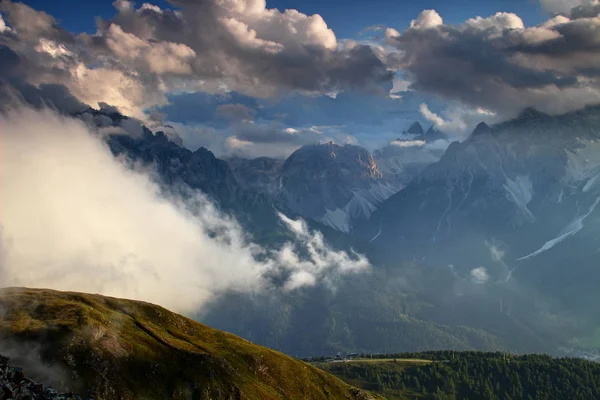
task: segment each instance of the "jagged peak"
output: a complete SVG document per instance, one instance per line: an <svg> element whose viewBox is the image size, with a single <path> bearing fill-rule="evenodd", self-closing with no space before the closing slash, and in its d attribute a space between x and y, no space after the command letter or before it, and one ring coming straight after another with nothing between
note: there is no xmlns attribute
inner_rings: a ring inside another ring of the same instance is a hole
<svg viewBox="0 0 600 400"><path fill-rule="evenodd" d="M194 155L205 155L211 158L216 159L216 157L212 151L211 151L207 148L203 146L202 146L193 152Z"/></svg>
<svg viewBox="0 0 600 400"><path fill-rule="evenodd" d="M480 122L475 129L472 134L473 137L488 133L491 133L492 130L491 129L485 122Z"/></svg>
<svg viewBox="0 0 600 400"><path fill-rule="evenodd" d="M432 124L429 128L426 133L419 137L418 138L418 139L422 139L428 141L433 141L441 139L447 139L447 135L441 131L436 128L435 125Z"/></svg>
<svg viewBox="0 0 600 400"><path fill-rule="evenodd" d="M422 135L424 134L424 130L420 122L414 122L405 132L405 133L417 135Z"/></svg>
<svg viewBox="0 0 600 400"><path fill-rule="evenodd" d="M428 135L432 133L436 133L441 132L436 129L434 124L432 124L426 132L425 134Z"/></svg>

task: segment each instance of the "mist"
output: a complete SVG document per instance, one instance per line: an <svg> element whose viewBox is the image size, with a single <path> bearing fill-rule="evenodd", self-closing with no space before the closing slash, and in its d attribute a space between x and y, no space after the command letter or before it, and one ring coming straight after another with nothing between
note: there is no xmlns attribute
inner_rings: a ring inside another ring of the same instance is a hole
<svg viewBox="0 0 600 400"><path fill-rule="evenodd" d="M149 301L185 313L197 311L216 295L227 290L260 291L272 288L265 276L285 272L281 290L292 290L328 279L329 275L366 271L370 264L365 257L331 249L320 234L309 231L304 223L279 216L296 240L275 251L268 251L246 240L245 234L235 220L221 213L199 192L185 199L165 196L151 171L115 158L101 138L81 121L59 116L51 112L24 109L0 117L0 269L0 286L40 287L93 293Z"/></svg>

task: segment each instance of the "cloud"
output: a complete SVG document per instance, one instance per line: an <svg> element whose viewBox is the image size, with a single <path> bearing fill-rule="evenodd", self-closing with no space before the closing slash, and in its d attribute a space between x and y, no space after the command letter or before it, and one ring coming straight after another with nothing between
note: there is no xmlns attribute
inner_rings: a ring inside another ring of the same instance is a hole
<svg viewBox="0 0 600 400"><path fill-rule="evenodd" d="M427 29L436 27L443 24L443 19L435 10L429 9L430 10L425 10L421 12L416 20L412 20L410 24L410 28L421 29Z"/></svg>
<svg viewBox="0 0 600 400"><path fill-rule="evenodd" d="M590 4L596 2L593 0L539 0L542 7L551 13L558 14L569 15L572 9L578 7L586 6Z"/></svg>
<svg viewBox="0 0 600 400"><path fill-rule="evenodd" d="M253 121L255 112L250 108L242 104L223 104L218 106L216 112L219 117L234 121Z"/></svg>
<svg viewBox="0 0 600 400"><path fill-rule="evenodd" d="M5 31L10 30L10 27L7 26L1 14L0 15L0 33L1 33Z"/></svg>
<svg viewBox="0 0 600 400"><path fill-rule="evenodd" d="M267 250L246 241L244 233L235 221L221 214L199 193L188 193L189 201L165 196L148 173L131 167L114 158L104 143L81 122L61 117L47 111L22 110L0 117L0 203L1 242L0 279L3 286L26 286L99 293L155 302L182 312L195 311L218 293L231 289L248 291L261 290L269 285L265 275L281 274L284 288L290 289L327 280L329 276L366 270L369 264L365 257L331 249L324 242L321 233L309 231L303 222L280 217L296 239L281 249Z"/></svg>
<svg viewBox="0 0 600 400"><path fill-rule="evenodd" d="M405 147L421 147L425 146L427 142L423 140L395 140L389 143L392 146L404 148Z"/></svg>
<svg viewBox="0 0 600 400"><path fill-rule="evenodd" d="M194 150L200 147L208 148L220 157L227 157L236 156L248 158L255 158L264 156L283 159L304 145L323 143L331 141L339 144L356 143L356 138L344 129L337 129L326 126L302 126L294 127L276 120L272 121L260 115L261 110L255 111L239 104L224 104L215 107L217 116L229 118L228 124L221 125L211 120L209 115L200 116L208 122L203 124L185 123L165 121L170 128L159 127L162 131L175 133L182 139L185 146Z"/></svg>
<svg viewBox="0 0 600 400"><path fill-rule="evenodd" d="M584 1L579 1L577 5L570 10L570 17L574 19L585 18L592 18L600 16L600 0L586 0Z"/></svg>
<svg viewBox="0 0 600 400"><path fill-rule="evenodd" d="M472 269L470 273L470 277L472 282L476 284L484 284L488 282L490 278L486 268L484 267L477 267L479 268Z"/></svg>
<svg viewBox="0 0 600 400"><path fill-rule="evenodd" d="M493 112L482 108L473 108L461 105L453 105L448 107L444 112L445 118L430 110L427 104L423 103L420 106L420 111L423 117L433 123L434 127L445 132L452 134L459 138L471 133L474 127L479 123L483 121L490 123L499 122L500 118Z"/></svg>
<svg viewBox="0 0 600 400"><path fill-rule="evenodd" d="M314 285L317 279L326 279L333 269L341 273L354 273L364 271L369 267L369 262L365 257L354 252L350 255L343 251L335 251L328 247L324 241L323 235L319 232L310 232L305 222L301 220L293 220L280 213L279 217L296 236L305 247L309 256L309 260L302 260L293 249L292 245L288 244L283 250L279 251L277 257L278 263L286 266L291 271L291 275L285 287L289 290L308 285Z"/></svg>
<svg viewBox="0 0 600 400"><path fill-rule="evenodd" d="M224 93L233 90L253 96L268 97L288 92L311 94L338 92L351 89L379 92L392 81L393 75L376 50L368 45L342 46L321 16L304 14L294 10L267 9L264 0L209 0L203 1L171 0L178 9L162 9L156 5L144 4L137 9L132 1L120 0L114 3L117 13L111 20L99 20L96 34L72 34L65 31L52 16L24 5L5 0L0 7L14 31L0 35L0 43L12 48L28 66L23 72L24 79L35 85L42 83L63 84L81 101L94 106L101 101L116 105L122 113L141 118L147 108L167 104L166 93L203 91L214 93Z"/></svg>
<svg viewBox="0 0 600 400"><path fill-rule="evenodd" d="M511 13L498 13L486 18L472 18L459 25L444 24L430 11L422 15L403 33L391 29L386 36L388 44L396 48L400 58L400 66L406 79L412 82L411 89L433 94L450 101L457 101L473 109L480 108L490 110L505 118L513 116L525 107L534 106L541 110L552 114L566 112L600 102L600 69L596 68L600 60L600 17L572 19L562 16L533 27L525 27L520 17ZM430 119L441 125L444 121L429 113Z"/></svg>
<svg viewBox="0 0 600 400"><path fill-rule="evenodd" d="M246 121L231 126L228 130L230 136L225 141L225 148L224 155L235 155L250 158L265 156L284 159L304 145L332 142L340 144L355 143L355 138L343 132L333 131L322 131L319 127L299 128L287 127L280 122L260 123L252 123Z"/></svg>

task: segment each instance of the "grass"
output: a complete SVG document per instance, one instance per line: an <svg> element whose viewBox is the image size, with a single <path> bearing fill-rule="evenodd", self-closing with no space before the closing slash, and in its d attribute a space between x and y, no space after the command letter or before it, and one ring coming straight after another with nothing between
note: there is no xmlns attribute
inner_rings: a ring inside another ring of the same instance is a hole
<svg viewBox="0 0 600 400"><path fill-rule="evenodd" d="M357 359L347 360L343 362L356 363L390 363L411 364L415 364L420 365L427 364L433 362L432 360L414 359L396 359L391 358L387 359Z"/></svg>
<svg viewBox="0 0 600 400"><path fill-rule="evenodd" d="M409 390L401 390L387 387L382 389L372 378L366 376L358 377L351 371L362 371L366 368L376 368L379 374L384 374L401 372L409 368L418 367L432 363L434 361L419 359L391 359L355 359L344 362L339 362L317 363L315 365L332 374L338 377L348 384L365 389L370 391L377 392L389 400L402 400L420 398L423 394L416 394Z"/></svg>
<svg viewBox="0 0 600 400"><path fill-rule="evenodd" d="M367 399L371 396L310 365L269 349L255 345L236 336L210 328L158 306L146 303L87 294L41 290L12 288L0 290L0 342L10 343L13 348L36 348L43 363L59 367L74 379L58 384L86 395L90 394L97 399L193 399L216 398L255 399Z"/></svg>

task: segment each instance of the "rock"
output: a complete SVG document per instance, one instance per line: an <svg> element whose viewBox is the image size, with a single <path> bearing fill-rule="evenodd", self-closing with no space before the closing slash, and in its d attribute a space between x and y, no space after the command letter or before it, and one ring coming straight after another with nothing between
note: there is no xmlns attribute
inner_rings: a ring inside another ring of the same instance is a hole
<svg viewBox="0 0 600 400"><path fill-rule="evenodd" d="M0 355L0 400L66 400L70 399L77 400L84 400L83 398L72 393L59 393L51 387L44 388L43 384L35 382L25 376L22 369L12 366L10 359Z"/></svg>

